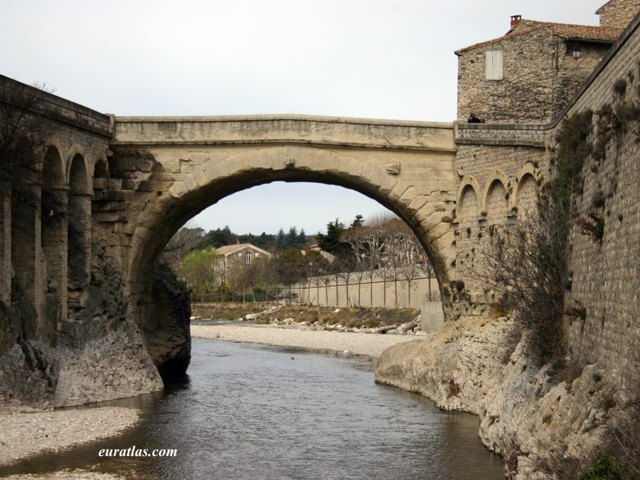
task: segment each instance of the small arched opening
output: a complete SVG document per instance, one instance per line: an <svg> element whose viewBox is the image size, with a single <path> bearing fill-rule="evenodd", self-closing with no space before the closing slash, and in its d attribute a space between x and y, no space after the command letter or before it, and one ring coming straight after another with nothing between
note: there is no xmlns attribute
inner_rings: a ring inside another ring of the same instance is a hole
<svg viewBox="0 0 640 480"><path fill-rule="evenodd" d="M77 153L72 157L69 170L68 226L67 230L68 246L68 287L69 291L68 304L70 312L80 307L80 293L87 284L89 269L90 238L91 201L91 192L88 186L88 180L85 160L81 154Z"/></svg>
<svg viewBox="0 0 640 480"><path fill-rule="evenodd" d="M94 166L94 170L92 180L93 191L94 199L102 199L105 193L108 188L109 176L109 172L107 160L103 157L97 158Z"/></svg>
<svg viewBox="0 0 640 480"><path fill-rule="evenodd" d="M52 145L46 151L43 164L43 178L41 212L41 241L46 269L44 273L46 311L49 318L47 324L59 326L61 319L65 317L67 309L66 301L67 293L67 214L68 190L65 186L65 174L63 161L58 148Z"/></svg>
<svg viewBox="0 0 640 480"><path fill-rule="evenodd" d="M508 213L508 195L504 183L499 179L494 179L487 190L486 201L487 221L489 225L499 224L498 225L504 224Z"/></svg>
<svg viewBox="0 0 640 480"><path fill-rule="evenodd" d="M18 146L12 159L11 220L11 264L13 272L12 284L12 302L21 302L25 300L35 306L39 303L36 298L37 270L36 231L37 212L40 206L40 191L38 183L39 172L33 150L27 141L23 141ZM35 332L28 331L24 333L28 337Z"/></svg>
<svg viewBox="0 0 640 480"><path fill-rule="evenodd" d="M537 190L538 190L536 181L533 175L527 172L520 180L517 187L516 200L516 204L519 218L526 218L534 214L537 208Z"/></svg>

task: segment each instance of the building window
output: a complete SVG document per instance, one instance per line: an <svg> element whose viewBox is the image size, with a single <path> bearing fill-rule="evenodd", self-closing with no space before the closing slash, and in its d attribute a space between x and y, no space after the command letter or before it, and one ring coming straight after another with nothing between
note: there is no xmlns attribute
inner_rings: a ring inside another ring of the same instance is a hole
<svg viewBox="0 0 640 480"><path fill-rule="evenodd" d="M249 265L250 263L251 265L252 254L249 252L248 251L245 255L245 264Z"/></svg>
<svg viewBox="0 0 640 480"><path fill-rule="evenodd" d="M500 50L496 50L494 51L485 51L485 68L486 80L503 80L503 52Z"/></svg>

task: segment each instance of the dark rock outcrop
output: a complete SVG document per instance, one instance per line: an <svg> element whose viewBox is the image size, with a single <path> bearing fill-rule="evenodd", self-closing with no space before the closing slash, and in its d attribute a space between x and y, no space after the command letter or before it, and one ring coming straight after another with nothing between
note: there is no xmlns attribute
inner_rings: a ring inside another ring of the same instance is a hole
<svg viewBox="0 0 640 480"><path fill-rule="evenodd" d="M165 381L184 376L190 363L191 353L190 318L191 314L190 297L186 286L181 283L167 263L161 259L156 262L154 269L154 275L153 294L155 314L152 319L143 326L147 344L147 348L160 374Z"/></svg>
<svg viewBox="0 0 640 480"><path fill-rule="evenodd" d="M59 305L45 297L40 319L35 306L19 291L16 281L12 292L13 304L9 306L0 302L0 411L19 411L85 404L146 393L162 389L162 382L147 350L139 327L126 317L127 305L118 266L105 256L102 248L96 247L93 253L90 282L79 292L77 306L69 318L61 318Z"/></svg>

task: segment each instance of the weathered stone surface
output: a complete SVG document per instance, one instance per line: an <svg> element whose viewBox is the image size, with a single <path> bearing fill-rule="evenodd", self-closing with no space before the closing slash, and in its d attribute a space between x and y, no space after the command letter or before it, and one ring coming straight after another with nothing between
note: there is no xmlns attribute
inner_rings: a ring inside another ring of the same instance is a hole
<svg viewBox="0 0 640 480"><path fill-rule="evenodd" d="M598 365L590 365L579 372L549 365L541 369L526 356L510 336L512 325L506 318L486 323L473 316L445 324L442 330L419 340L391 347L380 357L376 371L376 381L420 393L430 398L441 408L467 411L479 415L481 421L480 436L485 445L503 456L509 477L518 479L549 478L545 469L573 459L579 464L585 465L600 445L610 419L621 414L622 410L606 404L605 399L615 388L615 380L619 373L604 370Z"/></svg>
<svg viewBox="0 0 640 480"><path fill-rule="evenodd" d="M597 65L622 30L616 29L581 31L581 36L596 35L597 42L579 42L580 58L573 57L577 40L569 41L567 29L553 24L521 19L505 36L465 48L457 52L459 77L458 86L458 122L465 122L472 113L489 123L547 123L552 121L564 108ZM486 72L487 56L495 52L501 56L501 78L488 78Z"/></svg>
<svg viewBox="0 0 640 480"><path fill-rule="evenodd" d="M154 267L154 281L153 290L155 313L143 326L147 347L154 364L165 381L185 375L191 359L191 347L190 324L191 309L189 294L185 286L178 281L174 273L161 258Z"/></svg>
<svg viewBox="0 0 640 480"><path fill-rule="evenodd" d="M510 354L509 343L505 341L512 327L511 323L503 319L488 322L472 317L446 323L440 331L430 334L426 338L393 347L383 353L379 360L376 370L376 381L420 393L430 398L441 408L461 410L478 414L480 410L480 402L489 391L496 386L504 365Z"/></svg>
<svg viewBox="0 0 640 480"><path fill-rule="evenodd" d="M35 345L28 341L22 341L21 345L16 343L0 357L0 410L18 411L31 408L44 409L53 407L53 397L58 377L58 362L51 357L49 352L40 345Z"/></svg>
<svg viewBox="0 0 640 480"><path fill-rule="evenodd" d="M87 341L81 349L59 349L57 353L60 359L60 369L54 399L54 406L58 407L75 405L133 396L163 389L163 385L157 370L153 364L138 328L131 322L125 322L115 331L111 331L107 334Z"/></svg>

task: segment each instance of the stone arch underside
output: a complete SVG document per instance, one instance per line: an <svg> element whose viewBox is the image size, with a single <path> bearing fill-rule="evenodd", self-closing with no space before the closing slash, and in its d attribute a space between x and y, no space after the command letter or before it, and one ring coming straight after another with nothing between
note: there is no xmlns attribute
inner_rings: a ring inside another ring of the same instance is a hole
<svg viewBox="0 0 640 480"><path fill-rule="evenodd" d="M377 201L397 214L415 231L432 263L441 286L451 278L455 255L450 221L456 195L451 153L430 154L428 160L422 152L407 152L391 155L383 150L365 150L272 145L259 147L221 147L201 152L158 148L150 151L163 175L173 168L173 180L164 191L151 193L138 214L128 262L128 284L131 295L130 307L134 309L145 303L151 288L150 282L152 265L168 240L185 222L210 205L231 194L255 186L276 181L304 181L337 185L357 191ZM389 171L390 159L399 160L401 172ZM402 175L406 168L408 175ZM129 312L135 317L137 312Z"/></svg>

